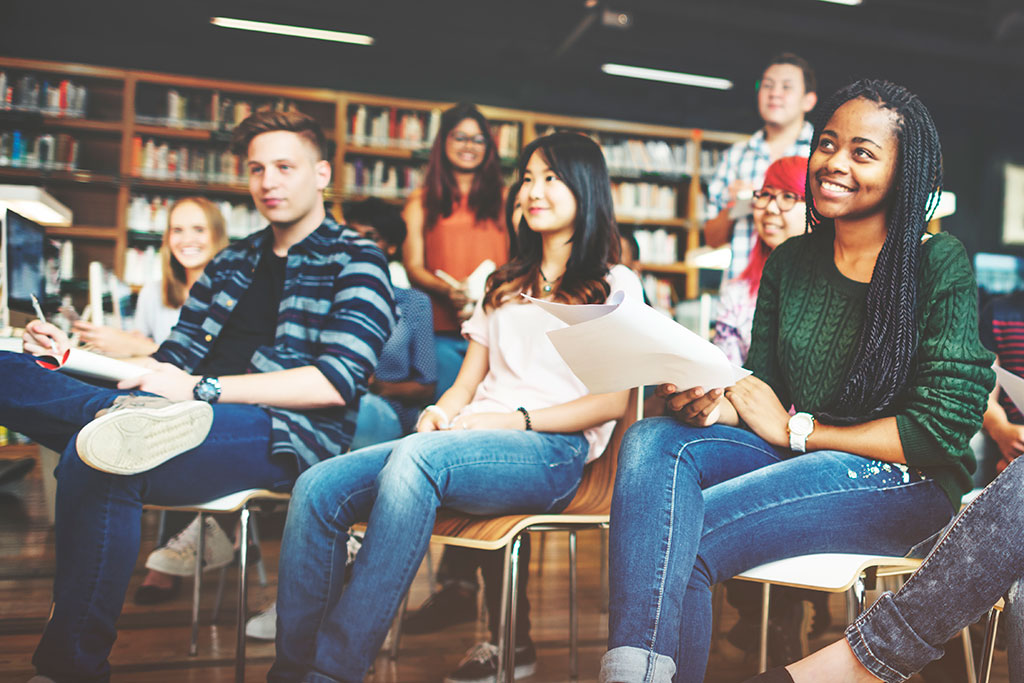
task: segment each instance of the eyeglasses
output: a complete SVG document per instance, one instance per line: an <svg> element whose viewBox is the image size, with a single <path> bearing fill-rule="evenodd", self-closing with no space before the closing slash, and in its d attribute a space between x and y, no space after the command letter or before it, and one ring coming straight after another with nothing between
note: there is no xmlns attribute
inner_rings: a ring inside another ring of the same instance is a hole
<svg viewBox="0 0 1024 683"><path fill-rule="evenodd" d="M784 192L776 193L766 190L753 191L753 207L760 209L766 209L773 199L780 212L789 212L799 202L804 201L800 196L792 192Z"/></svg>
<svg viewBox="0 0 1024 683"><path fill-rule="evenodd" d="M463 145L471 145L481 147L487 145L487 138L481 134L470 136L458 132L450 134L449 139L456 144Z"/></svg>

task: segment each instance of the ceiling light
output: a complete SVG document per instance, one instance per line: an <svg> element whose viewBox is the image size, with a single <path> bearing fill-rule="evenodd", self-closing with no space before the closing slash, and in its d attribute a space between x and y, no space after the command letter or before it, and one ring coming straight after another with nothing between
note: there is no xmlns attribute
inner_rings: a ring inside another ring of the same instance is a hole
<svg viewBox="0 0 1024 683"><path fill-rule="evenodd" d="M372 37L367 35L280 24L239 19L223 17L211 17L210 23L222 27L307 38L363 45L372 45L376 40Z"/></svg>
<svg viewBox="0 0 1024 683"><path fill-rule="evenodd" d="M602 65L601 69L605 74L650 80L722 90L728 90L733 88L733 83L727 79L656 69L608 63Z"/></svg>
<svg viewBox="0 0 1024 683"><path fill-rule="evenodd" d="M846 5L850 6L854 6L862 4L862 0L822 0L820 1L836 4Z"/></svg>

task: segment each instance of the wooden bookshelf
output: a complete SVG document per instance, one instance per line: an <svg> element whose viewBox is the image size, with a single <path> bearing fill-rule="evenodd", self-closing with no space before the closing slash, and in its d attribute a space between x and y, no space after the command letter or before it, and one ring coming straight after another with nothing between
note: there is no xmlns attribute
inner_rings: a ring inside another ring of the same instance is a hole
<svg viewBox="0 0 1024 683"><path fill-rule="evenodd" d="M14 58L0 58L0 70L15 76L29 74L41 81L68 79L88 89L88 103L83 116L65 116L44 112L14 115L0 109L0 133L12 125L73 135L80 143L79 169L50 170L0 165L0 182L41 184L75 211L75 226L47 229L54 238L80 240L89 245L82 257L99 258L122 276L127 248L138 240L129 235L129 205L144 198L172 200L193 192L236 203L248 204L247 185L145 176L137 171L133 140L137 137L167 145L167 149L226 150L234 117L260 106L293 107L318 119L331 143L334 174L326 195L338 214L338 202L374 195L397 204L418 184L426 164L432 120L453 103L323 89L252 83ZM657 211L618 211L619 224L639 230L663 230L674 236L677 251L672 264L643 266L644 272L671 280L678 297L692 298L698 294L698 271L681 263L686 252L700 245L702 177L707 176L707 154L701 145L719 150L746 136L731 133L585 117L579 117L480 105L481 111L492 123L506 170L523 146L550 129L578 131L644 155L640 149L686 151L685 164L658 168L621 168L609 165L614 186L626 185L626 196L655 194L660 201ZM355 183L354 173L385 176L389 184Z"/></svg>

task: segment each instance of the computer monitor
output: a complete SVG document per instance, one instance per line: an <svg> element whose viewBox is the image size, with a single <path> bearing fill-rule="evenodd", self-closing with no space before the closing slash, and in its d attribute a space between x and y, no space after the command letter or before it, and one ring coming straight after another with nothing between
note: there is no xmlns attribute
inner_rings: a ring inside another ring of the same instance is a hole
<svg viewBox="0 0 1024 683"><path fill-rule="evenodd" d="M45 281L45 230L41 225L7 208L2 220L3 246L2 252L3 266L3 283L6 301L11 310L28 313L33 311L31 298L33 294L40 302L45 301L46 288Z"/></svg>

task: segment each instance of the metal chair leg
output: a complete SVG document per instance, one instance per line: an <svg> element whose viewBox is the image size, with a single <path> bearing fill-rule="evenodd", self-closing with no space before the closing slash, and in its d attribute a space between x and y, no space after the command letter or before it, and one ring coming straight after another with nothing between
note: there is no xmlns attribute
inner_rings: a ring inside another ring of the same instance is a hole
<svg viewBox="0 0 1024 683"><path fill-rule="evenodd" d="M977 683L974 657L969 628L965 627L961 632L961 637L965 660L967 683Z"/></svg>
<svg viewBox="0 0 1024 683"><path fill-rule="evenodd" d="M227 567L222 567L219 574L218 585L213 608L210 619L210 623L216 623L219 617L220 609L222 605L224 590L226 582Z"/></svg>
<svg viewBox="0 0 1024 683"><path fill-rule="evenodd" d="M259 582L261 587L266 587L268 583L267 575L262 555L262 549L260 545L260 540L258 531L257 516L251 514L250 521L250 535L254 545L260 552L260 556L255 565L257 569Z"/></svg>
<svg viewBox="0 0 1024 683"><path fill-rule="evenodd" d="M578 615L577 592L577 534L575 530L569 530L569 561L570 583L570 680L578 680Z"/></svg>
<svg viewBox="0 0 1024 683"><path fill-rule="evenodd" d="M237 626L235 679L236 683L244 683L245 677L245 668L246 644L245 627L247 607L247 566L248 562L247 551L247 543L250 512L247 504L241 508L239 517L240 525L240 537L242 541L239 545L239 590L236 622Z"/></svg>
<svg viewBox="0 0 1024 683"><path fill-rule="evenodd" d="M515 630L516 626L516 604L518 588L518 564L521 541L521 535L517 535L506 548L506 555L499 635L496 683L511 683L514 679Z"/></svg>
<svg viewBox="0 0 1024 683"><path fill-rule="evenodd" d="M764 583L762 589L762 604L760 634L759 653L759 665L758 673L764 673L767 669L768 620L769 616L770 592L771 584Z"/></svg>
<svg viewBox="0 0 1024 683"><path fill-rule="evenodd" d="M866 588L863 574L860 574L852 586L851 590L854 600L854 608L856 612L855 618L864 612L866 605Z"/></svg>
<svg viewBox="0 0 1024 683"><path fill-rule="evenodd" d="M979 683L989 683L992 661L994 653L996 634L1000 617L999 610L993 608L990 612L987 624L984 642L981 655L981 661L979 666L977 679Z"/></svg>
<svg viewBox="0 0 1024 683"><path fill-rule="evenodd" d="M203 513L198 513L198 520L197 549L194 573L191 638L188 652L189 656L194 657L198 655L198 640L200 599L203 568L202 563L203 555L202 551L205 547L205 519Z"/></svg>

